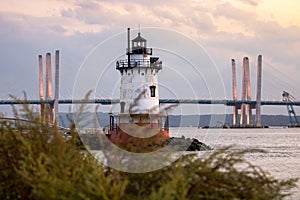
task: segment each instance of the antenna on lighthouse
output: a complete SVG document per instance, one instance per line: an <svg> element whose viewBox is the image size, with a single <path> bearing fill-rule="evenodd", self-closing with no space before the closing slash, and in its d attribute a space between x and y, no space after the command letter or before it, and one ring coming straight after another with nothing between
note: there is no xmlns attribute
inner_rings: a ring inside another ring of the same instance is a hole
<svg viewBox="0 0 300 200"><path fill-rule="evenodd" d="M130 28L127 28L127 36L128 36L127 40L128 44L127 43L128 48L127 52L128 58L128 66L130 69Z"/></svg>

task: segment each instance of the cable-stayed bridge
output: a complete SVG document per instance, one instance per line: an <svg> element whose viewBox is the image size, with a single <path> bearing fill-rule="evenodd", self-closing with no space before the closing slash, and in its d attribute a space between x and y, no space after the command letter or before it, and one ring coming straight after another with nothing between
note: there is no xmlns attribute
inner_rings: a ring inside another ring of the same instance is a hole
<svg viewBox="0 0 300 200"><path fill-rule="evenodd" d="M242 71L243 69L242 80L242 95L240 100L238 99L237 94L236 65L234 58L231 60L232 68L232 85L233 99L167 99L159 99L159 104L191 104L216 105L233 106L233 125L238 126L251 125L252 108L255 110L255 124L257 127L261 126L261 106L286 106L288 109L288 113L291 119L293 117L297 119L293 106L300 106L300 101L287 99L280 101L266 101L261 99L262 87L262 56L258 55L257 74L256 101L251 96L250 76L249 67L249 61L248 57L244 57ZM51 113L46 118L52 119L49 122L54 122L58 113L58 105L65 104L99 104L103 105L122 104L119 99L102 98L86 99L76 99L72 98L64 99L59 99L59 52L58 49L55 53L55 65L54 90L52 90L51 53L46 53L46 72L45 81L44 78L42 57L40 54L38 58L39 68L39 99L28 99L22 100L16 99L0 100L0 105L26 104L41 105L41 116L45 113ZM240 110L240 119L238 123L238 119L238 110ZM125 67L124 70L130 69ZM45 82L45 88L43 87Z"/></svg>
<svg viewBox="0 0 300 200"><path fill-rule="evenodd" d="M161 104L216 104L228 106L239 106L243 104L252 105L256 105L258 101L253 101L231 100L223 100L201 99L160 99L159 102ZM71 99L60 99L59 101L58 99L58 104L97 104L106 105L117 104L120 102L119 99L91 99L87 100ZM33 105L48 104L53 105L55 101L53 100L0 100L0 105L26 104L35 104ZM272 106L284 106L289 105L300 106L300 101L289 102L279 101L261 101L261 105Z"/></svg>

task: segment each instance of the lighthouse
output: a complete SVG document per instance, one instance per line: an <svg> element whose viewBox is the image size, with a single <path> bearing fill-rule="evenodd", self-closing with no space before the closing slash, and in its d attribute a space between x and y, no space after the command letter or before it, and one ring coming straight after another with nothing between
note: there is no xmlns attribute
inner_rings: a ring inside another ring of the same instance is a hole
<svg viewBox="0 0 300 200"><path fill-rule="evenodd" d="M110 125L108 135L109 139L113 142L123 140L122 142L126 141L129 137L148 138L158 134L161 134L167 137L169 136L168 121L168 116L160 111L158 87L158 75L160 70L162 70L162 61L160 61L159 57L153 55L152 48L147 48L147 40L141 36L140 30L134 39L130 40L130 28L127 29L127 46L125 59L116 61L116 70L119 71L121 77L120 88L120 113L117 115L110 114Z"/></svg>

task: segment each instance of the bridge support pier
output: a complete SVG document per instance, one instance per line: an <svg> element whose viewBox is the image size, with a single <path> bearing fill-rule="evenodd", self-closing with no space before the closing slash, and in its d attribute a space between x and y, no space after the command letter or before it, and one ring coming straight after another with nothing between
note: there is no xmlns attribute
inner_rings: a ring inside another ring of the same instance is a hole
<svg viewBox="0 0 300 200"><path fill-rule="evenodd" d="M247 86L247 67L248 57L244 57L243 60L242 78L242 93L241 100L244 101L246 100ZM245 126L246 118L246 106L247 105L243 104L241 106L240 123L240 127Z"/></svg>
<svg viewBox="0 0 300 200"><path fill-rule="evenodd" d="M256 111L255 120L255 124L257 127L262 126L261 121L261 98L262 76L262 55L260 55L258 56L257 73L257 86L256 103Z"/></svg>
<svg viewBox="0 0 300 200"><path fill-rule="evenodd" d="M59 91L59 53L58 49L55 53L55 88L54 103L41 103L40 110L40 116L43 121L47 123L54 124L57 120L58 111ZM51 55L48 51L48 53L46 53L46 57L45 88L45 98L44 95L44 89L43 68L43 64L42 55L38 56L39 78L39 93L40 99L42 102L46 100L47 102L52 101L53 101L52 82L51 59Z"/></svg>
<svg viewBox="0 0 300 200"><path fill-rule="evenodd" d="M237 99L237 92L236 75L236 64L234 59L231 60L232 66L232 84L233 100L236 101ZM234 106L233 107L233 126L236 126L237 124L238 108L236 105Z"/></svg>
<svg viewBox="0 0 300 200"><path fill-rule="evenodd" d="M261 91L262 69L262 56L260 55L258 56L257 77L257 88L256 105L245 104L240 105L240 107L236 105L233 106L233 125L234 127L238 126L240 127L252 126L251 117L252 119L252 109L256 109L255 123L255 127L261 127ZM243 58L242 77L242 90L241 101L251 101L251 94L250 73L250 69L248 56ZM235 60L233 59L231 60L232 68L232 84L233 100L237 102L237 98L236 75L236 67ZM239 124L237 125L237 120L238 112L239 108L241 110L240 113L240 117Z"/></svg>
<svg viewBox="0 0 300 200"><path fill-rule="evenodd" d="M40 55L38 56L39 68L39 93L41 103L43 100L44 102L44 92L43 75L43 64L42 55ZM40 105L40 118L43 120L45 120L45 114L44 112L45 108L44 108L45 106L42 102Z"/></svg>

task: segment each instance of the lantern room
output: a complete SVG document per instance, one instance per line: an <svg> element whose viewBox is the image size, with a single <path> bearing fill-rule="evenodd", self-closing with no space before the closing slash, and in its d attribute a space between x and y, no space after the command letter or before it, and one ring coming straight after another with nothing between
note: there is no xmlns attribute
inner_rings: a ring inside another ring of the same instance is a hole
<svg viewBox="0 0 300 200"><path fill-rule="evenodd" d="M151 48L147 48L147 41L146 39L142 37L140 32L138 32L138 36L132 40L132 52L130 53L135 54L143 54L152 55L152 50Z"/></svg>

